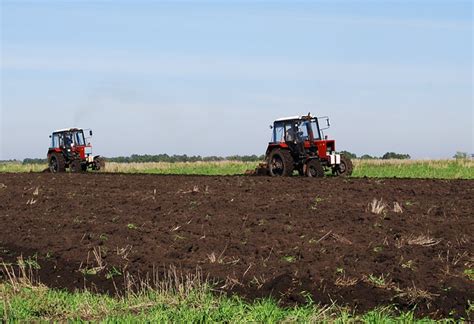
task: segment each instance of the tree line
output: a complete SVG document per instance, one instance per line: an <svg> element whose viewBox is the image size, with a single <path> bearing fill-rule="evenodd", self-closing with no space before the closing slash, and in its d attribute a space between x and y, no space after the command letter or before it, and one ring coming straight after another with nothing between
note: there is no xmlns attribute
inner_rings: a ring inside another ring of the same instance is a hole
<svg viewBox="0 0 474 324"><path fill-rule="evenodd" d="M130 156L107 157L105 158L108 162L127 163L161 162L175 163L178 162L207 162L230 161L255 162L264 160L264 155L259 156L255 155L234 155L225 157L217 156L189 156L185 154L181 155L170 155L166 154L152 155L145 154L145 155L134 154ZM26 164L43 164L47 163L47 159L33 158L27 158L22 161L11 160L7 162L14 162Z"/></svg>
<svg viewBox="0 0 474 324"><path fill-rule="evenodd" d="M145 155L134 154L130 156L109 157L105 159L110 162L125 163L161 162L167 162L171 163L182 162L207 162L230 161L254 162L263 161L265 157L264 155L234 155L225 157L217 156L189 156L185 154L181 155L170 155L166 154L152 155L145 154ZM380 157L365 154L358 156L354 153L347 151L342 151L341 153L353 159L380 159L384 160L389 159L411 159L411 155L402 153L388 152ZM35 164L47 164L47 159L35 158L26 158L23 161L19 160L6 160L0 161L0 163L12 163ZM461 159L467 159L473 156L465 152L457 152L452 158Z"/></svg>
<svg viewBox="0 0 474 324"><path fill-rule="evenodd" d="M363 159L367 160L374 159L380 159L384 160L389 159L401 159L399 160L411 159L411 156L408 154L389 152L385 153L382 157L372 156L368 154L364 154L360 156L358 156L354 153L347 151L341 151L340 153L351 158L352 159Z"/></svg>

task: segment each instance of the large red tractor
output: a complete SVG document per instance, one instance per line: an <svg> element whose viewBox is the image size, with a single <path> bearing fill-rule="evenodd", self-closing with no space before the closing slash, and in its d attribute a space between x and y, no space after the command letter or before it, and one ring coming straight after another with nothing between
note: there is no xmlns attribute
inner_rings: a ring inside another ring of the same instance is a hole
<svg viewBox="0 0 474 324"><path fill-rule="evenodd" d="M305 116L299 116L277 119L272 126L273 133L272 140L267 147L265 162L259 166L256 172L261 175L282 176L291 176L295 170L301 175L312 177L324 177L326 170L337 176L348 176L352 174L353 166L351 161L348 157L336 153L335 140L329 140L323 135L323 130L329 128L329 119L325 117L316 118L309 114ZM324 128L320 128L319 121L324 119L328 126Z"/></svg>
<svg viewBox="0 0 474 324"><path fill-rule="evenodd" d="M99 156L92 156L92 147L90 143L86 141L83 129L75 128L70 128L54 131L50 137L52 142L47 155L48 159L49 171L53 173L64 172L68 169L72 172L86 172L89 168L93 170L99 170L105 167L105 160ZM89 136L92 136L92 130L89 131Z"/></svg>

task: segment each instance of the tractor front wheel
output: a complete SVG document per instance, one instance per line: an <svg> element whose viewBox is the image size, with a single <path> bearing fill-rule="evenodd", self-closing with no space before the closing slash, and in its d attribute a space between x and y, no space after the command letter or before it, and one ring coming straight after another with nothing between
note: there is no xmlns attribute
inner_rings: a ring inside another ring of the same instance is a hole
<svg viewBox="0 0 474 324"><path fill-rule="evenodd" d="M63 156L59 154L52 154L49 158L49 169L51 173L56 173L65 172L66 166L65 160Z"/></svg>
<svg viewBox="0 0 474 324"><path fill-rule="evenodd" d="M82 165L80 160L73 160L70 164L69 169L70 167L71 172L76 173L82 172L83 170Z"/></svg>
<svg viewBox="0 0 474 324"><path fill-rule="evenodd" d="M341 159L340 164L336 166L333 170L333 174L339 176L346 177L344 176L349 176L352 174L353 170L353 165L351 159L343 155L341 155Z"/></svg>
<svg viewBox="0 0 474 324"><path fill-rule="evenodd" d="M306 172L308 177L324 177L324 169L322 165L319 160L315 159L313 159L306 163Z"/></svg>
<svg viewBox="0 0 474 324"><path fill-rule="evenodd" d="M291 176L293 172L294 168L294 162L292 156L288 150L278 149L274 149L270 154L268 160L269 174L272 176Z"/></svg>

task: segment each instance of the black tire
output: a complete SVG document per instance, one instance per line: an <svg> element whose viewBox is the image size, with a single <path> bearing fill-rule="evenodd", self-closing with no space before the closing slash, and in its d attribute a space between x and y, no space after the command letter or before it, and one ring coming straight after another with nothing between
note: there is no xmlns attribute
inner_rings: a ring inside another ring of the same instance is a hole
<svg viewBox="0 0 474 324"><path fill-rule="evenodd" d="M308 161L306 165L306 175L309 177L316 177L321 178L319 177L324 177L325 174L324 169L320 161L316 159L311 159L313 160Z"/></svg>
<svg viewBox="0 0 474 324"><path fill-rule="evenodd" d="M297 172L298 170L298 175L301 176L305 176L304 166L300 166L302 167L298 167Z"/></svg>
<svg viewBox="0 0 474 324"><path fill-rule="evenodd" d="M52 154L49 158L48 165L49 163L49 169L51 173L58 173L65 172L66 168L66 165L64 157L60 154L55 153L57 154Z"/></svg>
<svg viewBox="0 0 474 324"><path fill-rule="evenodd" d="M94 159L93 170L99 171L105 169L105 161L104 159L100 157L97 157Z"/></svg>
<svg viewBox="0 0 474 324"><path fill-rule="evenodd" d="M341 161L340 165L336 166L333 172L334 175L344 177L352 175L353 170L353 166L352 162L350 158L343 155L341 155Z"/></svg>
<svg viewBox="0 0 474 324"><path fill-rule="evenodd" d="M293 172L294 168L294 162L292 156L288 150L280 149L275 149L269 154L268 160L269 174L272 176L291 176Z"/></svg>
<svg viewBox="0 0 474 324"><path fill-rule="evenodd" d="M72 162L71 160L69 167L71 172L75 173L79 173L83 171L81 161L79 160L73 160Z"/></svg>

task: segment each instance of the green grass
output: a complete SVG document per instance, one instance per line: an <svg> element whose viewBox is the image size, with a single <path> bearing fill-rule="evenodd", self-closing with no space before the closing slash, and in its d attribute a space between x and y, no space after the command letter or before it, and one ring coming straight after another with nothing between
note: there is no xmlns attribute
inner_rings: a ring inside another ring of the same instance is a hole
<svg viewBox="0 0 474 324"><path fill-rule="evenodd" d="M386 306L377 308L363 314L357 314L346 307L316 305L308 294L303 294L307 302L303 305L291 307L281 307L275 300L267 298L248 302L236 295L229 295L215 290L210 282L204 279L200 272L185 275L172 266L159 280L154 274L151 280L139 280L114 268L108 270L108 281L115 277L123 277L116 280L124 280L126 289L122 296L112 296L95 293L85 290L77 290L71 293L65 290L51 289L38 282L31 266L20 259L17 265L2 264L2 269L8 281L0 282L0 321L9 322L53 321L85 321L142 322L211 323L215 322L248 323L303 322L307 323L324 322L338 323L359 322L375 323L410 322L435 322L428 318L416 319L413 311L405 312L398 311L395 306ZM474 304L469 303L468 318L472 312ZM454 318L446 320L454 323Z"/></svg>
<svg viewBox="0 0 474 324"><path fill-rule="evenodd" d="M54 321L76 320L97 321L139 321L188 323L195 322L230 322L234 323L263 322L269 323L280 322L336 322L345 323L352 321L373 323L390 322L416 322L413 312L400 313L396 311L394 307L379 308L361 315L357 315L346 309L335 306L329 307L321 307L313 304L309 300L307 305L287 308L280 307L275 301L268 299L258 300L252 303L246 302L239 297L213 293L208 286L188 290L167 291L147 290L137 294L130 294L124 297L111 297L107 295L95 294L87 291L71 293L66 291L50 289L43 286L35 286L15 287L8 283L2 283L0 287L0 321L35 321L39 320ZM430 319L423 319L424 324Z"/></svg>
<svg viewBox="0 0 474 324"><path fill-rule="evenodd" d="M165 162L147 163L107 163L106 168L106 172L144 173L151 174L166 174L189 175L229 175L244 174L246 170L251 170L255 169L258 163L254 162L224 161L218 162L183 162L169 163Z"/></svg>
<svg viewBox="0 0 474 324"><path fill-rule="evenodd" d="M384 177L413 178L429 178L452 179L474 179L474 160L387 160L354 160L354 168L353 177Z"/></svg>
<svg viewBox="0 0 474 324"><path fill-rule="evenodd" d="M40 172L44 170L47 166L46 164L26 164L10 162L3 162L1 163L0 164L0 173L13 173L34 172Z"/></svg>
<svg viewBox="0 0 474 324"><path fill-rule="evenodd" d="M474 179L474 160L468 160L354 160L354 170L353 177L386 178L396 177L401 178L427 178L450 179ZM107 163L106 172L140 173L153 174L201 175L232 175L243 174L248 170L253 170L259 164L256 162L221 161L219 162L187 162L167 163L163 162L149 163ZM39 172L45 169L46 165L11 163L0 163L0 172Z"/></svg>

